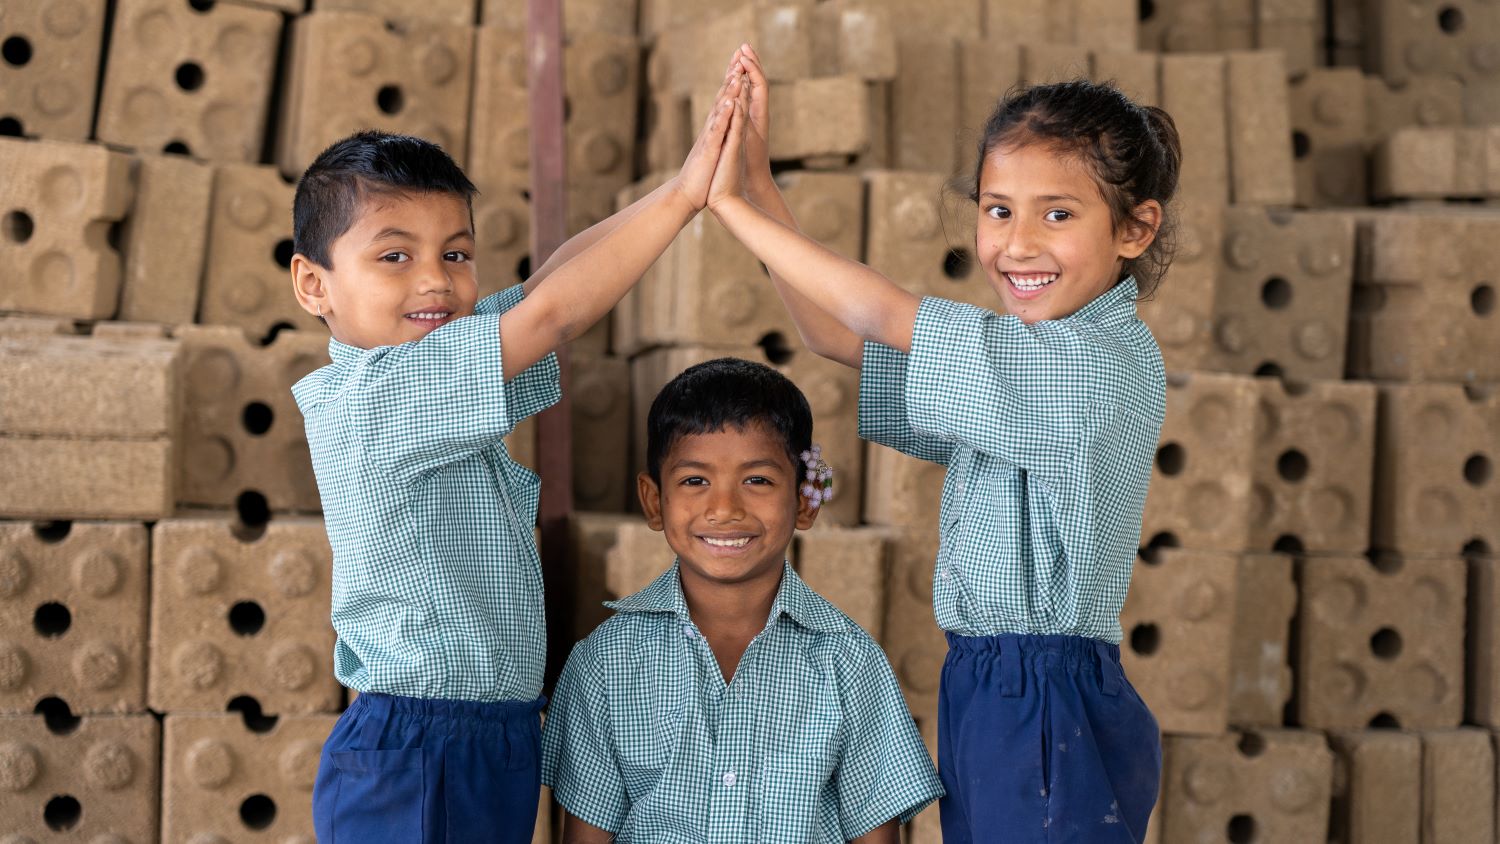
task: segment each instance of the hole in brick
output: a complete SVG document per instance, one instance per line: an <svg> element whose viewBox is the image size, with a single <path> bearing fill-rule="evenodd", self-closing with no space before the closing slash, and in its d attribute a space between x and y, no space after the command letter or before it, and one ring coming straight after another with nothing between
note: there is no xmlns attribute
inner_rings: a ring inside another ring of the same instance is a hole
<svg viewBox="0 0 1500 844"><path fill-rule="evenodd" d="M243 542L251 542L260 538L264 533L271 514L265 496L257 491L248 490L241 493L236 500L236 507L238 522L233 529L234 535Z"/></svg>
<svg viewBox="0 0 1500 844"><path fill-rule="evenodd" d="M1294 157L1298 159L1304 158L1311 152L1311 141L1307 134L1299 130L1292 132L1292 149Z"/></svg>
<svg viewBox="0 0 1500 844"><path fill-rule="evenodd" d="M376 96L376 105L383 113L393 115L399 113L404 105L404 96L399 86L387 85L379 89Z"/></svg>
<svg viewBox="0 0 1500 844"><path fill-rule="evenodd" d="M34 222L31 216L22 210L14 210L5 214L0 224L0 231L3 231L5 238L13 243L26 243L34 233Z"/></svg>
<svg viewBox="0 0 1500 844"><path fill-rule="evenodd" d="M111 222L106 232L106 241L110 248L117 252L121 252L122 248L124 229L124 221L115 221Z"/></svg>
<svg viewBox="0 0 1500 844"><path fill-rule="evenodd" d="M279 322L272 325L267 334L258 341L260 346L269 346L273 344L281 332L285 331L294 330L295 326L286 322Z"/></svg>
<svg viewBox="0 0 1500 844"><path fill-rule="evenodd" d="M517 278L524 281L530 277L531 273L531 260L529 254L521 257L516 266L516 272Z"/></svg>
<svg viewBox="0 0 1500 844"><path fill-rule="evenodd" d="M205 12L209 11L214 7L216 0L188 0L188 5L194 10L200 12Z"/></svg>
<svg viewBox="0 0 1500 844"><path fill-rule="evenodd" d="M1154 0L1140 0L1139 4L1138 15L1140 21L1148 21L1155 15L1156 7Z"/></svg>
<svg viewBox="0 0 1500 844"><path fill-rule="evenodd" d="M1370 565L1383 575L1394 575L1399 573L1404 566L1402 558L1393 554L1377 552L1370 557Z"/></svg>
<svg viewBox="0 0 1500 844"><path fill-rule="evenodd" d="M1254 370L1253 375L1260 377L1268 377L1281 378L1284 373L1281 367L1274 362L1267 361L1262 363Z"/></svg>
<svg viewBox="0 0 1500 844"><path fill-rule="evenodd" d="M46 697L37 703L34 709L34 714L42 715L48 731L55 735L67 735L73 733L81 723L81 718L73 714L68 704L62 699L55 697Z"/></svg>
<svg viewBox="0 0 1500 844"><path fill-rule="evenodd" d="M24 135L24 129L23 125L19 119L8 115L0 118L0 136L9 136L18 137Z"/></svg>
<svg viewBox="0 0 1500 844"><path fill-rule="evenodd" d="M261 402L250 402L245 407L242 414L242 423L249 434L257 436L264 435L272 427L274 416L272 409L267 405Z"/></svg>
<svg viewBox="0 0 1500 844"><path fill-rule="evenodd" d="M770 332L759 339L757 342L769 363L777 366L786 364L793 358L794 353L785 336L780 332Z"/></svg>
<svg viewBox="0 0 1500 844"><path fill-rule="evenodd" d="M1469 558L1490 556L1491 552L1488 543L1481 538L1473 538L1466 543L1461 551L1462 555Z"/></svg>
<svg viewBox="0 0 1500 844"><path fill-rule="evenodd" d="M44 807L44 821L50 829L61 832L69 830L76 826L81 818L82 808L78 800L70 795L58 795L51 798Z"/></svg>
<svg viewBox="0 0 1500 844"><path fill-rule="evenodd" d="M0 54L8 64L18 67L23 66L29 62L32 56L32 47L29 41L22 36L17 35L7 38L0 46Z"/></svg>
<svg viewBox="0 0 1500 844"><path fill-rule="evenodd" d="M1368 722L1368 726L1373 729L1400 729L1401 725L1398 719L1391 714L1386 712L1381 712L1376 715Z"/></svg>
<svg viewBox="0 0 1500 844"><path fill-rule="evenodd" d="M973 259L969 252L963 249L951 249L944 258L943 267L943 274L954 281L966 279L971 273L973 266Z"/></svg>
<svg viewBox="0 0 1500 844"><path fill-rule="evenodd" d="M1160 447L1157 452L1156 459L1157 466L1164 476L1173 476L1180 474L1185 467L1186 454L1184 449L1178 444L1174 442L1168 442Z"/></svg>
<svg viewBox="0 0 1500 844"><path fill-rule="evenodd" d="M1130 634L1130 647L1136 653L1142 655L1152 655L1160 648L1160 631L1157 625L1149 623L1135 625Z"/></svg>
<svg viewBox="0 0 1500 844"><path fill-rule="evenodd" d="M203 84L205 80L205 74L203 68L195 62L184 62L177 67L174 73L175 82L182 90L190 92L198 90Z"/></svg>
<svg viewBox="0 0 1500 844"><path fill-rule="evenodd" d="M1463 474L1466 481L1472 485L1479 486L1487 482L1491 476L1492 466L1488 457L1482 454L1473 454L1466 460L1463 469Z"/></svg>
<svg viewBox="0 0 1500 844"><path fill-rule="evenodd" d="M273 257L277 264L285 269L289 269L293 257L295 253L292 239L283 239L278 242L274 248L273 253Z"/></svg>
<svg viewBox="0 0 1500 844"><path fill-rule="evenodd" d="M1487 284L1481 284L1474 288L1471 294L1471 308L1476 315L1487 316L1493 312L1495 304L1495 292L1493 287Z"/></svg>
<svg viewBox="0 0 1500 844"><path fill-rule="evenodd" d="M274 821L276 816L276 806L274 801L269 797L263 794L255 794L245 799L240 806L239 813L242 821L246 827L255 830L267 829Z"/></svg>
<svg viewBox="0 0 1500 844"><path fill-rule="evenodd" d="M1166 548L1175 548L1180 547L1180 542L1176 536L1169 532L1160 532L1151 537L1146 546L1139 550L1140 558L1148 564L1155 565L1160 563L1160 550Z"/></svg>
<svg viewBox="0 0 1500 844"><path fill-rule="evenodd" d="M1275 310L1283 309L1290 304L1292 297L1292 288L1289 282L1280 277L1271 277L1264 282L1261 292L1261 298L1266 307Z"/></svg>
<svg viewBox="0 0 1500 844"><path fill-rule="evenodd" d="M1373 654L1377 657L1384 660L1392 660L1400 655L1403 645L1401 635L1395 629L1387 627L1378 630L1370 639L1370 647Z"/></svg>
<svg viewBox="0 0 1500 844"><path fill-rule="evenodd" d="M65 605L55 602L49 602L41 605L34 611L33 624L37 633L48 638L56 638L65 634L71 625L71 612Z"/></svg>
<svg viewBox="0 0 1500 844"><path fill-rule="evenodd" d="M1228 841L1232 844L1248 844L1256 839L1256 822L1252 816L1245 814L1238 814L1231 817L1228 823L1226 832Z"/></svg>
<svg viewBox="0 0 1500 844"><path fill-rule="evenodd" d="M278 721L278 716L264 714L258 701L249 696L239 696L231 700L227 707L227 711L240 713L247 729L256 733L266 733L274 729Z"/></svg>
<svg viewBox="0 0 1500 844"><path fill-rule="evenodd" d="M164 145L162 153L188 156L192 154L189 147L185 142L178 140L174 140Z"/></svg>
<svg viewBox="0 0 1500 844"><path fill-rule="evenodd" d="M1285 534L1277 538L1273 544L1272 550L1277 552L1291 554L1301 554L1305 549L1304 544L1300 538L1292 534Z"/></svg>
<svg viewBox="0 0 1500 844"><path fill-rule="evenodd" d="M1448 34L1455 34L1463 29L1465 22L1464 14L1459 8L1448 6L1439 10L1438 17L1438 23L1441 30Z"/></svg>
<svg viewBox="0 0 1500 844"><path fill-rule="evenodd" d="M52 544L61 542L68 537L71 531L72 522L65 520L41 521L33 524L33 531L36 538L45 543Z"/></svg>
<svg viewBox="0 0 1500 844"><path fill-rule="evenodd" d="M1309 461L1303 453L1295 449L1289 449L1280 455L1277 461L1277 471L1281 478L1290 482L1298 482L1305 478L1309 469Z"/></svg>
<svg viewBox="0 0 1500 844"><path fill-rule="evenodd" d="M253 601L242 601L233 605L228 614L228 622L232 630L240 636L254 636L263 628L265 621L265 614L260 605Z"/></svg>
<svg viewBox="0 0 1500 844"><path fill-rule="evenodd" d="M1265 751L1265 740L1261 735L1251 732L1242 734L1237 744L1238 751L1247 758L1257 757Z"/></svg>

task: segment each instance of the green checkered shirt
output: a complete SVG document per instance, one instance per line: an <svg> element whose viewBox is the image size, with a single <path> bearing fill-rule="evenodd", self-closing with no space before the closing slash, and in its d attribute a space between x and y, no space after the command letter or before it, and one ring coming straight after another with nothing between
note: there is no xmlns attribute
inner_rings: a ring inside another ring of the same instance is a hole
<svg viewBox="0 0 1500 844"><path fill-rule="evenodd" d="M961 635L1066 634L1120 642L1120 617L1140 536L1142 514L1165 407L1165 375L1159 347L1135 311L1136 283L1128 277L1069 317L1026 325L1015 317L937 298L924 298L917 313L910 355L871 342L865 345L859 403L860 436L915 457L948 466L940 504L940 542L933 587L935 615L941 628Z"/></svg>
<svg viewBox="0 0 1500 844"><path fill-rule="evenodd" d="M489 701L539 697L545 660L543 586L534 533L540 487L538 476L511 460L501 439L519 421L555 403L560 395L558 364L550 355L503 386L499 318L523 298L518 285L479 301L473 315L440 327L419 341L364 350L330 340L331 364L311 373L292 388L304 420L333 553L332 622L337 635L334 664L339 681L353 689L416 697Z"/></svg>
<svg viewBox="0 0 1500 844"><path fill-rule="evenodd" d="M767 623L748 647L728 685L712 651L689 616L675 564L642 592L608 605L618 612L574 648L556 688L543 733L543 780L570 814L615 834L617 842L845 842L897 817L904 823L943 792L884 652L861 628L806 586L788 564Z"/></svg>

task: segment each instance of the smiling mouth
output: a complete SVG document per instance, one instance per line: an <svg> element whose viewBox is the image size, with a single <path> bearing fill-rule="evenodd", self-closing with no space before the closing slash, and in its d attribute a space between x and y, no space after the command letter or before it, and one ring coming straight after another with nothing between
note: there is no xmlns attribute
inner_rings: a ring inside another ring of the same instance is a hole
<svg viewBox="0 0 1500 844"><path fill-rule="evenodd" d="M405 318L420 322L440 322L447 319L452 316L452 312L448 311L429 311L425 312L408 313L404 315Z"/></svg>
<svg viewBox="0 0 1500 844"><path fill-rule="evenodd" d="M711 547L720 549L731 550L736 550L744 548L754 538L750 536L746 536L725 538L719 538L700 535L698 538Z"/></svg>
<svg viewBox="0 0 1500 844"><path fill-rule="evenodd" d="M1012 286L1023 293L1030 293L1039 291L1056 281L1059 276L1058 273L1008 273L1003 273Z"/></svg>

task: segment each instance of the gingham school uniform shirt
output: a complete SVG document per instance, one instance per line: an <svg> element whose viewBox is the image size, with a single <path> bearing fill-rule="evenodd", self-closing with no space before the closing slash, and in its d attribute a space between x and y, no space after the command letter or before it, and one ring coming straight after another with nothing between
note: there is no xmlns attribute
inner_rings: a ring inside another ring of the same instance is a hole
<svg viewBox="0 0 1500 844"><path fill-rule="evenodd" d="M523 298L520 284L477 302L474 314L438 328L419 341L364 350L330 340L331 364L306 376L292 388L304 418L333 554L332 622L336 632L335 671L340 683L360 691L419 697L490 701L539 697L545 658L543 587L534 534L540 487L538 476L511 460L501 440L517 422L555 403L560 395L558 364L551 355L504 384L499 317Z"/></svg>
<svg viewBox="0 0 1500 844"><path fill-rule="evenodd" d="M937 298L924 298L918 309L910 355L873 342L865 345L859 403L860 435L918 458L948 466L940 504L941 539L934 575L934 609L939 626L959 635L1066 634L1120 642L1120 617L1139 540L1142 514L1165 406L1165 375L1159 347L1135 311L1136 282L1128 277L1069 317L1026 325L1016 317Z"/></svg>
<svg viewBox="0 0 1500 844"><path fill-rule="evenodd" d="M608 605L618 612L574 648L556 688L543 733L543 780L570 814L615 834L616 842L845 842L897 817L904 823L943 791L884 653L862 629L806 586L787 565L767 623L747 648L730 683L726 684L710 647L689 616L675 564L642 592Z"/></svg>

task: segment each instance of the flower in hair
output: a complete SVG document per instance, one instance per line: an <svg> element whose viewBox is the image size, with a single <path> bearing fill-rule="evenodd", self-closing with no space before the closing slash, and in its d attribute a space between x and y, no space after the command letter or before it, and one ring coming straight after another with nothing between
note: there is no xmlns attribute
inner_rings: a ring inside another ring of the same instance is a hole
<svg viewBox="0 0 1500 844"><path fill-rule="evenodd" d="M822 458L821 447L815 443L811 448L802 452L800 456L806 467L804 483L800 487L801 494L808 499L811 507L816 509L833 499L833 470Z"/></svg>

